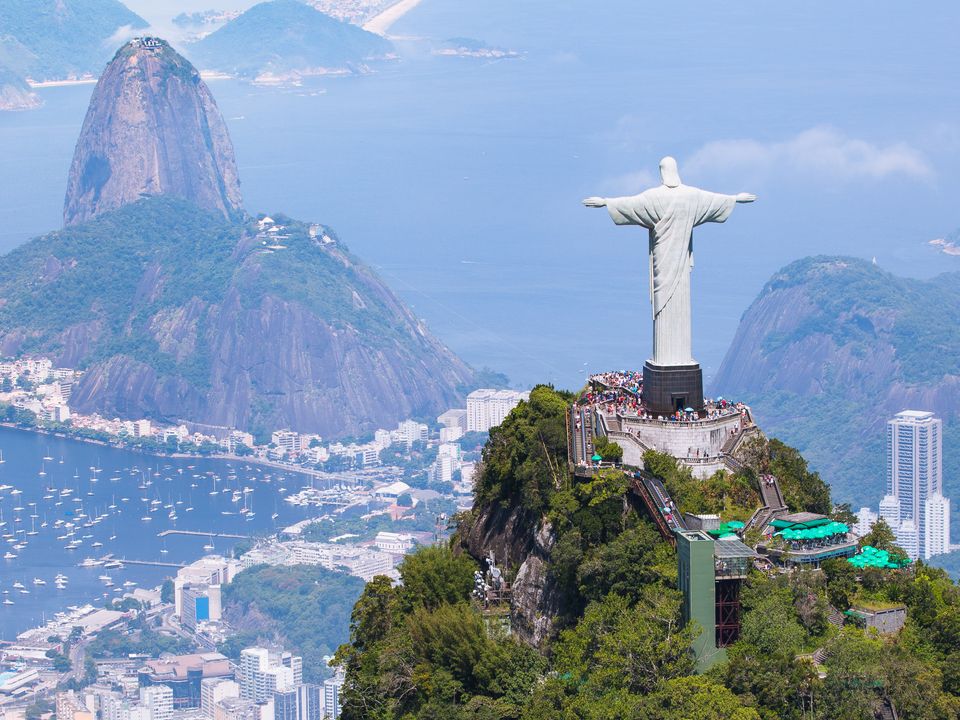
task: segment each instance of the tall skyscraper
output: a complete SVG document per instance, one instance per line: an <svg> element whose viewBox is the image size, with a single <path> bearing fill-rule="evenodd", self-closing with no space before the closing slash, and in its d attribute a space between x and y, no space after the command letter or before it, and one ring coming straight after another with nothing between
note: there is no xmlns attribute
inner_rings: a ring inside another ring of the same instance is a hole
<svg viewBox="0 0 960 720"><path fill-rule="evenodd" d="M926 502L929 497L942 494L942 422L930 412L907 410L896 415L887 425L887 481L886 494L900 501L900 525L912 520L917 541L915 554L910 557L928 557L926 550Z"/></svg>
<svg viewBox="0 0 960 720"><path fill-rule="evenodd" d="M338 720L341 712L341 693L344 682L344 678L342 674L338 673L335 677L324 680L324 717L333 720Z"/></svg>
<svg viewBox="0 0 960 720"><path fill-rule="evenodd" d="M925 505L925 517L926 521L925 534L925 559L950 551L950 500L939 494L927 498Z"/></svg>
<svg viewBox="0 0 960 720"><path fill-rule="evenodd" d="M298 720L297 697L297 690L277 691L273 696L274 704L274 720Z"/></svg>
<svg viewBox="0 0 960 720"><path fill-rule="evenodd" d="M323 690L319 685L311 684L302 684L297 689L297 720L322 720L323 712Z"/></svg>

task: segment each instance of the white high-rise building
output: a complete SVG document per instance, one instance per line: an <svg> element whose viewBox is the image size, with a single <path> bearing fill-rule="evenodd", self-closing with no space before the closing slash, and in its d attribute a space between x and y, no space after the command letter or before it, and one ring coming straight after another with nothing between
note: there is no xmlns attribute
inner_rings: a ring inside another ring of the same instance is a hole
<svg viewBox="0 0 960 720"><path fill-rule="evenodd" d="M324 681L324 718L328 718L331 720L338 720L341 712L341 694L344 683L344 677L341 673L337 673L337 675Z"/></svg>
<svg viewBox="0 0 960 720"><path fill-rule="evenodd" d="M919 544L919 531L911 517L901 521L899 525L894 528L894 533L896 542L905 552L909 558L914 559L918 558L920 553Z"/></svg>
<svg viewBox="0 0 960 720"><path fill-rule="evenodd" d="M220 701L227 698L238 698L240 695L240 688L239 684L225 677L217 677L215 678L207 678L201 680L201 710L204 715L211 718L214 717L216 704Z"/></svg>
<svg viewBox="0 0 960 720"><path fill-rule="evenodd" d="M878 518L878 514L866 507L862 507L857 514L857 522L853 527L853 532L857 535L861 537L869 533L871 528Z"/></svg>
<svg viewBox="0 0 960 720"><path fill-rule="evenodd" d="M939 494L929 497L925 502L925 541L924 545L925 551L924 558L928 559L936 555L950 552L950 500Z"/></svg>
<svg viewBox="0 0 960 720"><path fill-rule="evenodd" d="M146 708L149 713L150 720L170 720L173 716L173 692L171 688L165 685L153 685L140 688L140 701L141 707Z"/></svg>
<svg viewBox="0 0 960 720"><path fill-rule="evenodd" d="M885 495L880 503L879 510L879 518L884 520L893 530L900 525L900 503L899 499L891 495Z"/></svg>
<svg viewBox="0 0 960 720"><path fill-rule="evenodd" d="M480 389L470 393L467 398L467 432L487 432L493 427L500 425L511 410L521 402L529 399L529 392L520 392L508 390Z"/></svg>
<svg viewBox="0 0 960 720"><path fill-rule="evenodd" d="M429 436L429 429L427 425L413 420L406 420L399 423L396 432L396 441L405 443L408 447L415 442L425 442Z"/></svg>
<svg viewBox="0 0 960 720"><path fill-rule="evenodd" d="M265 703L272 699L274 693L290 691L302 683L302 658L287 652L271 651L265 648L252 647L241 650L240 667L240 696L245 699L252 700L258 703Z"/></svg>
<svg viewBox="0 0 960 720"><path fill-rule="evenodd" d="M929 497L942 494L942 422L930 412L907 410L898 414L887 423L887 481L886 494L897 498L900 503L900 517L901 525L909 519L913 521L917 536L917 554L910 557L927 556L925 548L926 536L925 502Z"/></svg>
<svg viewBox="0 0 960 720"><path fill-rule="evenodd" d="M257 647L252 647L241 650L240 659L240 675L239 680L241 697L248 700L256 700L257 688L256 683L258 674L269 668L269 649Z"/></svg>

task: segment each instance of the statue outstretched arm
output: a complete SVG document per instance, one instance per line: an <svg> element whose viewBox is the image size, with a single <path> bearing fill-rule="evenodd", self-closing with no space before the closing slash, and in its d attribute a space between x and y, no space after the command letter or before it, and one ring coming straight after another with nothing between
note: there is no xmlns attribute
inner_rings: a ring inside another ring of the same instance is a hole
<svg viewBox="0 0 960 720"><path fill-rule="evenodd" d="M737 203L749 203L753 202L757 200L757 196L751 193L741 192L736 195L735 199Z"/></svg>
<svg viewBox="0 0 960 720"><path fill-rule="evenodd" d="M593 196L587 198L582 201L583 205L590 207L604 207L608 204L605 198Z"/></svg>

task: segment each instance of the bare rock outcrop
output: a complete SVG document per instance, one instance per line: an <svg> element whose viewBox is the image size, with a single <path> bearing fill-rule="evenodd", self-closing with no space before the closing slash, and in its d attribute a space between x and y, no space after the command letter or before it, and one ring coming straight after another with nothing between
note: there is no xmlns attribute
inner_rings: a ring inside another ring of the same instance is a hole
<svg viewBox="0 0 960 720"><path fill-rule="evenodd" d="M64 225L76 224L148 196L166 195L188 199L198 206L229 218L240 217L242 201L234 150L223 119L212 95L194 67L161 39L145 38L128 42L116 54L103 73L92 96L69 173L64 209Z"/></svg>
<svg viewBox="0 0 960 720"><path fill-rule="evenodd" d="M517 508L491 504L480 509L470 521L461 523L458 533L461 548L480 562L492 554L497 564L507 570L507 576L512 578L511 629L523 641L542 650L555 631L554 620L559 612L560 596L549 570L549 558L556 541L554 530L545 518L533 518L526 512Z"/></svg>

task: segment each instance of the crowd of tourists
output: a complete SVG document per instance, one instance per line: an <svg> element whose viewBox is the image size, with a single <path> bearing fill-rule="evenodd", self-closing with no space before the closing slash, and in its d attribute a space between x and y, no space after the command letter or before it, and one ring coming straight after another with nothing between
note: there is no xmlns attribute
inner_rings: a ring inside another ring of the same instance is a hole
<svg viewBox="0 0 960 720"><path fill-rule="evenodd" d="M684 422L689 423L720 418L736 414L745 415L748 410L743 403L730 401L721 397L716 400L707 400L703 410L688 408L679 409L671 414L656 414L649 411L642 402L643 380L643 373L638 371L612 371L592 375L589 380L588 389L580 396L579 405L595 407L610 415L617 415L636 417L643 420L655 420L663 422Z"/></svg>

